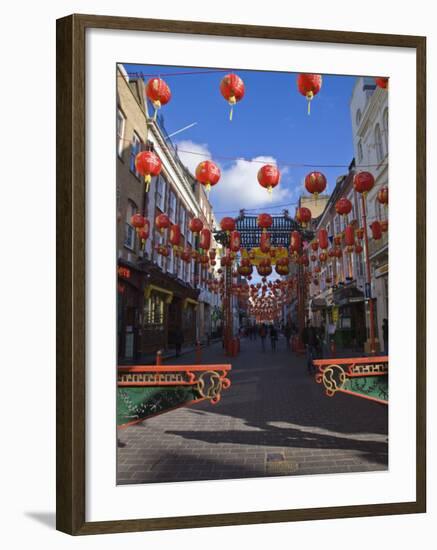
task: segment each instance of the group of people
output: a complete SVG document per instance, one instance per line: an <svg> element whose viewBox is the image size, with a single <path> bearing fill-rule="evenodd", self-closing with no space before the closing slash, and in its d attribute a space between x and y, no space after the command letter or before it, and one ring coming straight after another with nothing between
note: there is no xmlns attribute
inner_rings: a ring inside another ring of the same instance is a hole
<svg viewBox="0 0 437 550"><path fill-rule="evenodd" d="M293 324L288 322L287 324L280 326L264 323L258 325L254 324L247 326L245 331L250 340L255 340L259 337L261 341L261 347L263 352L266 351L266 342L269 338L272 351L276 351L276 347L279 336L282 332L285 338L286 346L290 348L290 337L297 331Z"/></svg>

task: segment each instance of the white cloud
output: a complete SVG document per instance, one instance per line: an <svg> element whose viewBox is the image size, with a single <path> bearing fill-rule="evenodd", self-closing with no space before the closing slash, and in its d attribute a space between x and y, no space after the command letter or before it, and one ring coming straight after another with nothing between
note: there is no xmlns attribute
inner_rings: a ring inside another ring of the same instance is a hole
<svg viewBox="0 0 437 550"><path fill-rule="evenodd" d="M177 146L178 154L183 164L188 168L190 172L194 175L197 165L202 161L206 159L211 159L212 157L207 144L199 144L194 142L190 140L184 140L177 142ZM185 151L190 151L190 153L186 153Z"/></svg>
<svg viewBox="0 0 437 550"><path fill-rule="evenodd" d="M221 171L221 178L217 185L212 188L210 198L215 211L237 210L244 207L248 209L268 207L272 204L277 204L293 201L295 191L284 185L284 177L288 172L287 167L281 170L281 182L273 191L271 197L266 189L260 186L257 179L257 172L263 164L276 164L276 158L269 156L257 156L250 160L238 159L224 169L219 163ZM199 144L186 140L177 143L180 158L190 171L194 172L197 164L206 158L213 158L207 144ZM189 151L197 154L183 152Z"/></svg>

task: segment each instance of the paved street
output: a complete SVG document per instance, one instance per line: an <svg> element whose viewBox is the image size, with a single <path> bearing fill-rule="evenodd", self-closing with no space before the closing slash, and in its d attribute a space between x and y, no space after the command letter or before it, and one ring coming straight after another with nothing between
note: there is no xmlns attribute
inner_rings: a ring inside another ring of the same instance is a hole
<svg viewBox="0 0 437 550"><path fill-rule="evenodd" d="M205 402L163 414L119 431L118 466L118 483L135 483L289 475L367 471L387 469L388 455L388 410L385 406L359 398L339 394L331 398L325 396L322 386L316 383L307 373L304 359L285 349L285 340L281 337L273 354L267 341L267 352L261 353L261 341L241 340L241 353L236 358L226 358L219 343L203 349L202 363L232 363L231 387L222 393L222 400L215 406ZM177 364L189 364L194 362L194 354L190 353L178 359ZM167 363L176 364L174 358Z"/></svg>

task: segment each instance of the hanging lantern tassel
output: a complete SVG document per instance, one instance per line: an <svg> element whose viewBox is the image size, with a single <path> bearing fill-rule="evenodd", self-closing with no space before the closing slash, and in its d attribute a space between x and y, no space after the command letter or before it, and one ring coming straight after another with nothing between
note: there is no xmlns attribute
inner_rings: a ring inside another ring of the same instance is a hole
<svg viewBox="0 0 437 550"><path fill-rule="evenodd" d="M158 111L161 107L161 101L159 100L155 100L157 101L153 101L153 105L155 109L154 114L153 120L156 121Z"/></svg>
<svg viewBox="0 0 437 550"><path fill-rule="evenodd" d="M233 117L233 107L236 103L236 98L235 96L231 96L228 101L230 106L231 106L229 120L232 121Z"/></svg>
<svg viewBox="0 0 437 550"><path fill-rule="evenodd" d="M311 91L309 91L306 93L306 97L308 101L308 108L307 112L309 116L310 114L310 110L311 102L314 96L314 93Z"/></svg>
<svg viewBox="0 0 437 550"><path fill-rule="evenodd" d="M145 192L148 193L150 185L150 183L152 178L150 174L145 174L144 176L145 188Z"/></svg>

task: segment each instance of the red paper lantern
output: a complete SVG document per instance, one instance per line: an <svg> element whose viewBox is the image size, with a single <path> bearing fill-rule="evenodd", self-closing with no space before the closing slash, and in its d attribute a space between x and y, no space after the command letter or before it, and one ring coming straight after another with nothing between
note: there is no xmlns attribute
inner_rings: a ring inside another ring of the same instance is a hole
<svg viewBox="0 0 437 550"><path fill-rule="evenodd" d="M375 240L377 240L381 239L382 235L381 225L379 221L374 221L370 226L372 234L372 238Z"/></svg>
<svg viewBox="0 0 437 550"><path fill-rule="evenodd" d="M328 257L327 253L326 252L322 252L319 254L319 258L320 262L325 263L327 261Z"/></svg>
<svg viewBox="0 0 437 550"><path fill-rule="evenodd" d="M373 187L375 182L372 174L366 171L362 171L357 173L354 177L353 183L354 187L357 192L367 194Z"/></svg>
<svg viewBox="0 0 437 550"><path fill-rule="evenodd" d="M159 214L155 219L155 224L158 229L163 234L163 230L168 228L170 225L170 221L167 215L165 214Z"/></svg>
<svg viewBox="0 0 437 550"><path fill-rule="evenodd" d="M321 172L315 171L311 171L305 178L305 187L308 192L314 195L315 198L326 189L327 183L326 177Z"/></svg>
<svg viewBox="0 0 437 550"><path fill-rule="evenodd" d="M308 116L310 113L310 104L315 95L320 91L322 84L322 75L316 74L300 73L297 78L297 85L299 92L307 98L308 102Z"/></svg>
<svg viewBox="0 0 437 550"><path fill-rule="evenodd" d="M362 240L364 236L364 229L362 228L357 228L355 232L357 239Z"/></svg>
<svg viewBox="0 0 437 550"><path fill-rule="evenodd" d="M138 230L138 236L140 240L142 245L144 245L145 242L149 236L149 230L147 230L143 228L142 228Z"/></svg>
<svg viewBox="0 0 437 550"><path fill-rule="evenodd" d="M336 258L341 258L342 256L342 249L340 247L336 247L335 250L335 254Z"/></svg>
<svg viewBox="0 0 437 550"><path fill-rule="evenodd" d="M155 116L158 109L169 102L171 98L171 92L169 87L165 81L156 77L149 80L146 85L146 94L148 98L152 103L155 108Z"/></svg>
<svg viewBox="0 0 437 550"><path fill-rule="evenodd" d="M200 183L206 187L206 191L209 193L211 186L216 185L222 175L219 168L213 161L207 160L200 163L197 167L195 173L196 178Z"/></svg>
<svg viewBox="0 0 437 550"><path fill-rule="evenodd" d="M192 233L196 235L197 234L203 229L203 223L200 219L195 217L190 220L189 224L189 228Z"/></svg>
<svg viewBox="0 0 437 550"><path fill-rule="evenodd" d="M189 248L185 248L181 255L181 259L185 262L188 263L190 260L191 262L191 251Z"/></svg>
<svg viewBox="0 0 437 550"><path fill-rule="evenodd" d="M171 224L170 231L169 242L174 246L172 247L176 247L180 245L181 237L181 233L180 226L177 224Z"/></svg>
<svg viewBox="0 0 437 550"><path fill-rule="evenodd" d="M199 244L199 248L203 250L209 250L211 242L211 231L207 228L203 228L200 232Z"/></svg>
<svg viewBox="0 0 437 550"><path fill-rule="evenodd" d="M150 151L141 151L136 155L135 160L135 166L136 170L144 179L146 186L146 192L148 192L150 183L152 176L156 176L159 175L162 169L162 164L160 159L154 152Z"/></svg>
<svg viewBox="0 0 437 550"><path fill-rule="evenodd" d="M381 230L383 233L388 231L388 220L384 220L380 222Z"/></svg>
<svg viewBox="0 0 437 550"><path fill-rule="evenodd" d="M293 255L299 254L301 250L301 245L302 245L300 232L296 231L291 232L290 241L290 251L291 251Z"/></svg>
<svg viewBox="0 0 437 550"><path fill-rule="evenodd" d="M389 88L388 87L389 82L389 78L385 77L376 77L375 80L376 85L380 88L385 89Z"/></svg>
<svg viewBox="0 0 437 550"><path fill-rule="evenodd" d="M310 257L311 261L314 262L317 260L317 256L314 254L313 253Z"/></svg>
<svg viewBox="0 0 437 550"><path fill-rule="evenodd" d="M308 254L302 254L302 255L299 260L299 263L304 266L308 266L309 264L309 259L307 255Z"/></svg>
<svg viewBox="0 0 437 550"><path fill-rule="evenodd" d="M309 209L305 207L298 207L296 213L296 218L299 223L305 228L310 223L312 216L310 209Z"/></svg>
<svg viewBox="0 0 437 550"><path fill-rule="evenodd" d="M273 188L279 184L280 178L280 172L278 168L273 165L268 164L263 166L262 166L258 172L257 176L259 184L263 187L266 188L269 193L271 193Z"/></svg>
<svg viewBox="0 0 437 550"><path fill-rule="evenodd" d="M351 225L347 225L345 229L345 245L350 247L354 245L355 243L355 231L353 226Z"/></svg>
<svg viewBox="0 0 437 550"><path fill-rule="evenodd" d="M389 187L385 186L378 191L377 196L377 200L378 200L380 204L387 205L388 203L388 188Z"/></svg>
<svg viewBox="0 0 437 550"><path fill-rule="evenodd" d="M229 247L232 252L238 252L241 246L241 237L239 232L235 230L231 232L230 239L230 243Z"/></svg>
<svg viewBox="0 0 437 550"><path fill-rule="evenodd" d="M316 252L317 252L317 251L319 247L319 243L317 239L316 239L312 241L310 247L311 245L312 250Z"/></svg>
<svg viewBox="0 0 437 550"><path fill-rule="evenodd" d="M328 234L326 229L323 228L318 231L318 240L320 248L324 249L325 250L327 249L329 245L328 240Z"/></svg>
<svg viewBox="0 0 437 550"><path fill-rule="evenodd" d="M220 84L220 91L222 95L231 106L230 115L230 119L232 122L233 112L233 106L244 97L245 91L244 83L242 79L236 74L230 73L223 77Z"/></svg>
<svg viewBox="0 0 437 550"><path fill-rule="evenodd" d="M333 241L334 239L334 243L336 246L340 246L342 242L342 235L340 234L336 235L335 234Z"/></svg>
<svg viewBox="0 0 437 550"><path fill-rule="evenodd" d="M235 221L233 218L229 217L225 217L221 220L220 225L221 229L229 233L235 229Z"/></svg>
<svg viewBox="0 0 437 550"><path fill-rule="evenodd" d="M262 213L264 214L259 214L257 220L258 226L264 230L262 231L266 231L272 224L273 220L272 216L266 213Z"/></svg>
<svg viewBox="0 0 437 550"><path fill-rule="evenodd" d="M350 200L345 197L342 197L342 198L338 200L335 206L336 212L341 215L346 216L351 212L352 208L352 204Z"/></svg>
<svg viewBox="0 0 437 550"><path fill-rule="evenodd" d="M363 248L361 244L356 244L355 247L355 253L357 254L361 254L363 252Z"/></svg>
<svg viewBox="0 0 437 550"><path fill-rule="evenodd" d="M264 232L261 234L260 241L260 248L263 253L268 253L270 249L271 245L270 235L268 232Z"/></svg>
<svg viewBox="0 0 437 550"><path fill-rule="evenodd" d="M146 218L139 213L135 213L131 218L131 225L137 229L143 228L146 222Z"/></svg>

